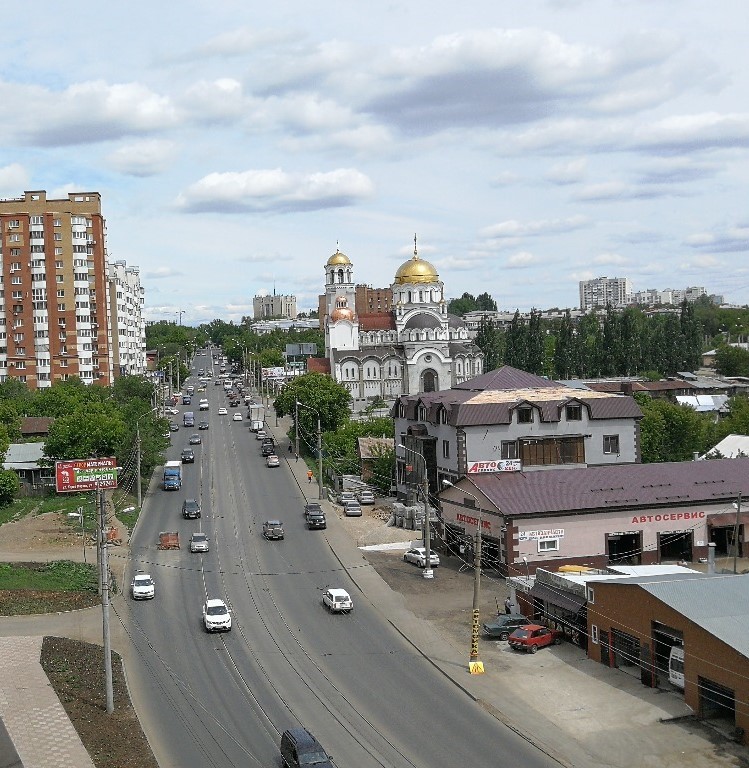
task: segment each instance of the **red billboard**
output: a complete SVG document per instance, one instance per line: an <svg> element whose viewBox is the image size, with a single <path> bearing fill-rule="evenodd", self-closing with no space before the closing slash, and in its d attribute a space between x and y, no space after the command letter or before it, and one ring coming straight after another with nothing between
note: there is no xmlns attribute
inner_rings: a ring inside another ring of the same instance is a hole
<svg viewBox="0 0 749 768"><path fill-rule="evenodd" d="M101 458L97 459L55 461L56 489L58 493L67 492L79 492L100 489L113 489L117 487L117 463L115 458Z"/></svg>

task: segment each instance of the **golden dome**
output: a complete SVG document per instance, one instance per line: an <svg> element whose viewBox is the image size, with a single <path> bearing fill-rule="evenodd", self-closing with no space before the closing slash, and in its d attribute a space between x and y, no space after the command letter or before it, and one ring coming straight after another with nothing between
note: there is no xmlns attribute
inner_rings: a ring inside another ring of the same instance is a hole
<svg viewBox="0 0 749 768"><path fill-rule="evenodd" d="M347 255L341 252L337 249L335 253L331 255L327 262L327 266L352 265Z"/></svg>
<svg viewBox="0 0 749 768"><path fill-rule="evenodd" d="M416 253L412 258L400 266L396 273L394 282L400 284L416 284L433 283L438 282L439 276L434 266L429 262L419 258Z"/></svg>
<svg viewBox="0 0 749 768"><path fill-rule="evenodd" d="M342 296L338 296L336 299L336 306L332 311L330 316L332 321L336 322L340 320L346 320L353 321L355 314L353 310L348 307L346 297Z"/></svg>

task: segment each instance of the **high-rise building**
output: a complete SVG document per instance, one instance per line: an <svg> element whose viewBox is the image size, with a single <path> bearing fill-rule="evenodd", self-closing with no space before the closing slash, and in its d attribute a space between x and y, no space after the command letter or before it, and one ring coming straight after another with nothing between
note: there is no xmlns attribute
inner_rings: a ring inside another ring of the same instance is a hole
<svg viewBox="0 0 749 768"><path fill-rule="evenodd" d="M603 309L609 305L614 308L624 308L629 304L632 291L631 282L628 278L614 278L601 277L590 280L579 281L580 309L584 311L588 311L599 308Z"/></svg>
<svg viewBox="0 0 749 768"><path fill-rule="evenodd" d="M144 300L144 290L141 285L138 267L128 267L125 261L119 260L108 264L108 275L110 310L109 314L113 343L113 360L115 377L119 375L143 375L146 371L145 336L145 323L142 311Z"/></svg>
<svg viewBox="0 0 749 768"><path fill-rule="evenodd" d="M274 293L266 295L256 295L253 299L253 319L258 320L276 318L295 319L297 315L296 298L294 295L278 295Z"/></svg>
<svg viewBox="0 0 749 768"><path fill-rule="evenodd" d="M106 223L101 211L100 193L70 193L64 199L48 199L45 191L26 191L23 197L0 200L0 382L13 377L33 389L48 387L55 381L77 376L85 383L111 384L121 369L115 369L115 359L119 360L117 331L132 325L117 322L121 309L117 304L118 282L119 267L110 275L106 261ZM113 274L115 297L110 301L110 282ZM137 325L142 335L142 320L136 320ZM131 306L140 312L140 303Z"/></svg>

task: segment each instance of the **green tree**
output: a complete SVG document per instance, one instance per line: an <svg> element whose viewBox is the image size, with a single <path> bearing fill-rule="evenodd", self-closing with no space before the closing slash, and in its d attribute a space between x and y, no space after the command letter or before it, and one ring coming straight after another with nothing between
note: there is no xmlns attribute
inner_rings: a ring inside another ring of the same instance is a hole
<svg viewBox="0 0 749 768"><path fill-rule="evenodd" d="M527 327L526 340L525 344L526 352L526 361L524 370L539 375L545 374L545 337L544 330L541 323L541 313L534 309L531 312Z"/></svg>
<svg viewBox="0 0 749 768"><path fill-rule="evenodd" d="M724 376L749 376L749 351L740 348L722 344L716 351L715 363L717 372Z"/></svg>
<svg viewBox="0 0 749 768"><path fill-rule="evenodd" d="M51 460L68 460L98 457L115 456L126 434L126 427L121 414L117 409L99 404L82 408L73 413L56 419L51 426L45 444L44 455Z"/></svg>
<svg viewBox="0 0 749 768"><path fill-rule="evenodd" d="M11 503L19 491L20 485L20 481L16 471L10 470L0 469L0 506L6 506Z"/></svg>
<svg viewBox="0 0 749 768"><path fill-rule="evenodd" d="M482 318L479 327L475 340L475 342L484 355L484 371L487 372L499 368L502 364L504 357L504 335L502 331L496 328L492 321Z"/></svg>
<svg viewBox="0 0 749 768"><path fill-rule="evenodd" d="M323 449L326 461L340 474L361 474L361 468L358 453L358 437L394 437L394 424L392 419L383 417L376 417L359 421L349 421L334 432L325 432L323 436Z"/></svg>
<svg viewBox="0 0 749 768"><path fill-rule="evenodd" d="M450 300L448 304L448 313L459 316L463 316L468 312L479 309L476 298L471 294L465 291L460 298Z"/></svg>
<svg viewBox="0 0 749 768"><path fill-rule="evenodd" d="M476 298L476 309L483 311L497 311L497 305L495 300L486 292L479 294Z"/></svg>
<svg viewBox="0 0 749 768"><path fill-rule="evenodd" d="M382 495L388 495L395 476L395 469L396 457L395 450L381 446L375 446L371 452L374 458L371 465L371 477L370 482Z"/></svg>
<svg viewBox="0 0 749 768"><path fill-rule="evenodd" d="M316 433L317 417L315 413L319 414L323 432L333 432L340 428L349 418L351 400L351 396L347 389L334 381L331 377L318 373L309 373L295 378L288 382L274 402L274 406L279 416L295 415L295 405L297 401L304 405L298 409L300 431L306 436L312 436ZM308 409L313 408L315 412Z"/></svg>

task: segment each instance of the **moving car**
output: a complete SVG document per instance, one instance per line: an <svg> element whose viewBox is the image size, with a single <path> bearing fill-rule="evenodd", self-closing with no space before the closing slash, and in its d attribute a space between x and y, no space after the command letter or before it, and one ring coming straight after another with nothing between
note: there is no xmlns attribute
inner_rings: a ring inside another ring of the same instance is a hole
<svg viewBox="0 0 749 768"><path fill-rule="evenodd" d="M416 547L408 550L404 553L403 558L405 562L411 563L423 568L426 566L426 549L423 547ZM440 565L439 555L434 550L430 550L429 559L430 567L435 567Z"/></svg>
<svg viewBox="0 0 749 768"><path fill-rule="evenodd" d="M256 439L258 440L262 440L266 438L267 436L266 432L263 430L258 430L256 433Z"/></svg>
<svg viewBox="0 0 749 768"><path fill-rule="evenodd" d="M353 610L353 602L350 596L345 590L337 588L328 588L323 592L322 599L322 604L332 612L348 612Z"/></svg>
<svg viewBox="0 0 749 768"><path fill-rule="evenodd" d="M205 552L209 552L209 546L206 534L202 532L195 532L191 535L190 542L190 553Z"/></svg>
<svg viewBox="0 0 749 768"><path fill-rule="evenodd" d="M303 511L303 515L307 516L306 515L311 512L322 513L323 511L320 503L312 501L305 504Z"/></svg>
<svg viewBox="0 0 749 768"><path fill-rule="evenodd" d="M221 631L230 631L232 622L229 610L223 600L219 599L207 599L203 606L203 621L206 632Z"/></svg>
<svg viewBox="0 0 749 768"><path fill-rule="evenodd" d="M218 410L218 415L228 415L228 413L227 408L223 407L220 407Z"/></svg>
<svg viewBox="0 0 749 768"><path fill-rule="evenodd" d="M274 454L271 454L266 457L266 467L280 467L280 461L278 456Z"/></svg>
<svg viewBox="0 0 749 768"><path fill-rule="evenodd" d="M305 511L305 518L308 529L324 529L327 527L325 514L319 506L316 510L313 508Z"/></svg>
<svg viewBox="0 0 749 768"><path fill-rule="evenodd" d="M179 425L173 422L169 422L169 428L171 432L174 432L179 431Z"/></svg>
<svg viewBox="0 0 749 768"><path fill-rule="evenodd" d="M209 427L209 423L206 421L200 421L198 425L198 429L201 430L207 430Z"/></svg>
<svg viewBox="0 0 749 768"><path fill-rule="evenodd" d="M145 599L153 599L155 595L155 584L152 578L148 573L136 572L131 583L131 595L134 600Z"/></svg>
<svg viewBox="0 0 749 768"><path fill-rule="evenodd" d="M263 444L261 447L261 456L268 457L275 454L275 446L272 444Z"/></svg>
<svg viewBox="0 0 749 768"><path fill-rule="evenodd" d="M343 506L344 514L347 516L362 516L362 509L360 503L356 500L350 500L345 502Z"/></svg>
<svg viewBox="0 0 749 768"><path fill-rule="evenodd" d="M333 768L333 763L324 749L313 735L303 727L297 727L286 730L282 735L280 746L282 768L301 768L301 766L313 766L317 768Z"/></svg>
<svg viewBox="0 0 749 768"><path fill-rule="evenodd" d="M235 412L232 417L233 421L242 421L243 419L242 414L239 412Z"/></svg>
<svg viewBox="0 0 749 768"><path fill-rule="evenodd" d="M188 498L183 501L182 510L182 514L185 519L195 519L201 517L201 509L199 503L194 499Z"/></svg>
<svg viewBox="0 0 749 768"><path fill-rule="evenodd" d="M191 445L195 445L200 444L202 443L202 439L200 435L196 433L195 433L190 436L189 443ZM200 425L199 428L200 430Z"/></svg>
<svg viewBox="0 0 749 768"><path fill-rule="evenodd" d="M181 453L181 461L184 465L184 463L194 463L195 459L195 455L193 450L189 449L183 449Z"/></svg>
<svg viewBox="0 0 749 768"><path fill-rule="evenodd" d="M375 498L374 494L371 490L365 489L358 492L358 500L361 505L375 505Z"/></svg>
<svg viewBox="0 0 749 768"><path fill-rule="evenodd" d="M521 650L531 653L536 653L538 649L554 644L557 645L562 643L562 633L558 630L548 628L544 626L532 624L528 624L515 630L508 638L509 645L515 650Z"/></svg>
<svg viewBox="0 0 749 768"><path fill-rule="evenodd" d="M264 522L262 527L263 535L266 539L275 540L284 540L284 531L282 522L278 520L269 520Z"/></svg>
<svg viewBox="0 0 749 768"><path fill-rule="evenodd" d="M483 635L488 638L498 639L504 641L518 628L525 626L531 623L529 619L521 614L500 614L493 620L489 622L485 622L482 626Z"/></svg>

